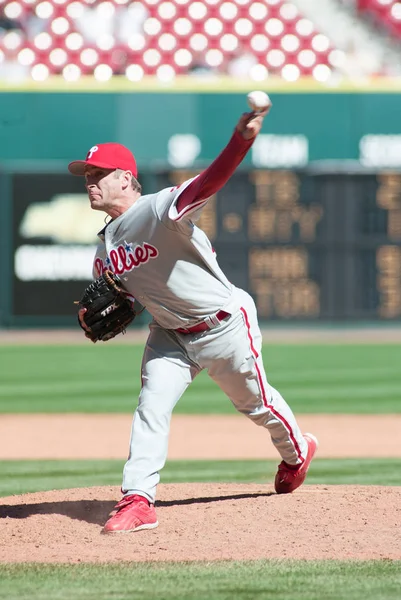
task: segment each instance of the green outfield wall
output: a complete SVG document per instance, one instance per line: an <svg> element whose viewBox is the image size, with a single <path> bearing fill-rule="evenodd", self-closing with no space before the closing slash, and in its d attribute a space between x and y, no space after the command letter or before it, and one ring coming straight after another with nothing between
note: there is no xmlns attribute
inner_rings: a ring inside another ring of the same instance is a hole
<svg viewBox="0 0 401 600"><path fill-rule="evenodd" d="M0 161L53 160L68 161L84 155L92 145L105 141L117 141L130 147L137 157L140 169L150 165L172 164L179 167L209 161L214 158L224 145L240 114L247 109L244 92L216 93L183 90L176 92L90 92L78 91L74 93L58 91L39 93L24 91L0 92ZM274 107L262 132L267 137L254 153L246 157L245 164L253 162L258 166L301 166L309 161L359 159L361 154L368 153L369 166L383 166L383 152L393 167L397 160L393 155L401 156L401 108L401 93L376 93L341 92L321 93L301 92L287 93L274 91L270 93Z"/></svg>

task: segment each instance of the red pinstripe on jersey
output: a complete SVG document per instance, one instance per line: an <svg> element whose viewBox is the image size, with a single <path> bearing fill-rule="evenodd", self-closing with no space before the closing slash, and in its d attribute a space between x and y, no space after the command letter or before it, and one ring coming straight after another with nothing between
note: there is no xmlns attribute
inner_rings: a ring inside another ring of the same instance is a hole
<svg viewBox="0 0 401 600"><path fill-rule="evenodd" d="M257 360L259 355L254 345L249 319L245 308L241 307L241 309L247 329L247 333L252 353L255 358L255 366L257 373L258 382L261 390L263 403L265 407L269 409L283 424L288 431L292 442L297 453L299 459L304 462L299 446L296 440L291 427L285 418L280 414L276 410L267 400L266 391L260 369Z"/></svg>

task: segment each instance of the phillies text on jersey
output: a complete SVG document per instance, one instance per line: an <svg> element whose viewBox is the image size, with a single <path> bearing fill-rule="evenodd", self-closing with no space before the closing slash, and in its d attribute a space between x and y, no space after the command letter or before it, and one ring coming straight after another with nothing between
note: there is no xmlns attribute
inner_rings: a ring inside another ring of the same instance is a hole
<svg viewBox="0 0 401 600"><path fill-rule="evenodd" d="M137 245L133 248L133 244L124 241L124 244L120 244L117 248L112 248L109 253L108 257L103 261L99 257L95 259L94 266L95 273L99 276L104 273L105 270L109 269L118 275L128 272L145 263L152 258L156 258L159 254L157 248L145 242L143 245Z"/></svg>

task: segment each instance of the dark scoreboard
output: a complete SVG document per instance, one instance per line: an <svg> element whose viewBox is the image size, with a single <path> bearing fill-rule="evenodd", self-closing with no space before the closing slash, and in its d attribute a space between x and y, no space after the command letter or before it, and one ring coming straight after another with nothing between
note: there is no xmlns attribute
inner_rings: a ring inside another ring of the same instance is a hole
<svg viewBox="0 0 401 600"><path fill-rule="evenodd" d="M198 223L209 236L216 250L219 262L232 282L248 290L255 299L260 317L266 319L396 319L401 317L401 173L387 172L376 173L359 170L344 172L308 169L300 172L260 170L237 172L220 192L213 197L203 211ZM160 177L158 183L162 188L165 182L179 183L195 173L189 172L172 172Z"/></svg>
<svg viewBox="0 0 401 600"><path fill-rule="evenodd" d="M218 260L231 282L249 291L255 300L261 320L388 320L401 318L401 172L373 172L360 169L336 170L309 168L301 171L283 170L238 170L221 191L212 198L204 208L197 223L208 235L217 253ZM82 258L76 258L74 270L68 265L70 248L68 243L53 240L47 236L23 238L21 226L31 203L52 204L56 193L61 192L72 195L82 193L82 181L64 174L8 173L11 211L9 227L3 229L9 237L9 259L12 282L5 323L54 323L75 319L75 302L90 279L78 267ZM178 184L200 172L177 170L139 174L145 194ZM17 260L21 255L21 247L36 275L30 278L28 272L18 276ZM92 252L92 246L75 241L70 250L77 257L83 257ZM42 266L33 262L43 256L52 258L52 270L42 271Z"/></svg>

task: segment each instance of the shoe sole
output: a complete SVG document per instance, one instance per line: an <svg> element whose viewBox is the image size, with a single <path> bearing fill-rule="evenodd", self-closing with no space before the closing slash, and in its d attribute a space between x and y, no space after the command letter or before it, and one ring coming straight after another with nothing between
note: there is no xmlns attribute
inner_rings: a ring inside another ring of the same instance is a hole
<svg viewBox="0 0 401 600"><path fill-rule="evenodd" d="M131 533L143 530L149 530L157 528L159 524L158 521L157 522L150 524L144 524L132 529L126 530L112 530L108 531L103 529L101 533L108 534L122 534Z"/></svg>

